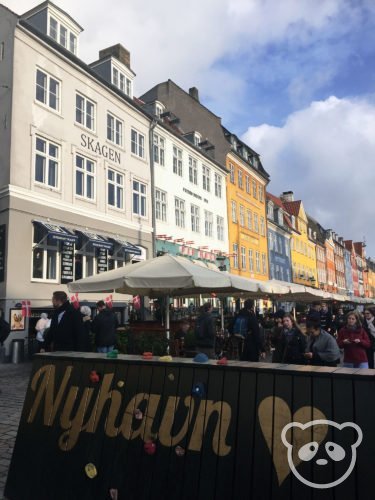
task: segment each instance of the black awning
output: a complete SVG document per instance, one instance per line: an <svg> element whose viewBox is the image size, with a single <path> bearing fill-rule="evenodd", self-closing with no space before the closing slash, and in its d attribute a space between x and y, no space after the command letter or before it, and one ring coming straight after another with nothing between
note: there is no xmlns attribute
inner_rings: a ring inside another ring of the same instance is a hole
<svg viewBox="0 0 375 500"><path fill-rule="evenodd" d="M64 227L54 224L48 222L40 221L34 221L32 222L47 231L48 236L53 240L63 241L67 241L73 243L74 243L78 240L78 236Z"/></svg>
<svg viewBox="0 0 375 500"><path fill-rule="evenodd" d="M106 237L98 235L99 234L89 232L87 231L76 231L79 233L83 235L86 239L93 247L98 248L109 250L113 249L113 243L106 238Z"/></svg>
<svg viewBox="0 0 375 500"><path fill-rule="evenodd" d="M115 238L117 239L112 240L117 244L120 245L125 254L126 253L127 253L135 255L141 255L142 253L140 249L136 246L124 240Z"/></svg>

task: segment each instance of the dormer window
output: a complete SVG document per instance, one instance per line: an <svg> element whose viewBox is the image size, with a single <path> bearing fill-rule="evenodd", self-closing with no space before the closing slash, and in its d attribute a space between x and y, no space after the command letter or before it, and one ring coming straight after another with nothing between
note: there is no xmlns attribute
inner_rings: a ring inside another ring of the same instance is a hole
<svg viewBox="0 0 375 500"><path fill-rule="evenodd" d="M164 112L164 108L163 105L158 102L155 102L154 107L154 113L157 118L160 118L162 113Z"/></svg>
<svg viewBox="0 0 375 500"><path fill-rule="evenodd" d="M199 147L199 145L202 141L202 138L200 134L196 132L194 132L194 145L197 147Z"/></svg>
<svg viewBox="0 0 375 500"><path fill-rule="evenodd" d="M274 216L274 209L273 204L274 203L270 202L268 204L267 210L267 214L269 219L273 220Z"/></svg>
<svg viewBox="0 0 375 500"><path fill-rule="evenodd" d="M278 211L278 222L280 226L283 226L284 221L283 212L280 208Z"/></svg>
<svg viewBox="0 0 375 500"><path fill-rule="evenodd" d="M116 67L112 65L112 84L118 88L122 92L130 97L132 97L132 83L130 79Z"/></svg>
<svg viewBox="0 0 375 500"><path fill-rule="evenodd" d="M64 25L51 15L49 18L49 28L48 32L49 36L62 46L71 52L76 54L77 50L77 36Z"/></svg>

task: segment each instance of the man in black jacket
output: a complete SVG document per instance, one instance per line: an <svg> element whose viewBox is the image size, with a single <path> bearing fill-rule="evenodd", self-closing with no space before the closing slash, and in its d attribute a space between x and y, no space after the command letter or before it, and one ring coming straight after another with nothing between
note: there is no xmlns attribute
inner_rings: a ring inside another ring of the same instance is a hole
<svg viewBox="0 0 375 500"><path fill-rule="evenodd" d="M95 336L95 343L98 353L106 353L113 350L116 342L116 330L118 326L118 321L116 315L110 310L106 306L103 300L97 302L97 307L98 313L92 323L92 330Z"/></svg>
<svg viewBox="0 0 375 500"><path fill-rule="evenodd" d="M200 315L196 318L195 337L196 350L205 354L211 359L215 359L215 343L216 335L215 324L214 319L211 314L212 308L211 304L207 302L201 308Z"/></svg>
<svg viewBox="0 0 375 500"><path fill-rule="evenodd" d="M81 351L83 347L84 333L82 317L79 310L77 310L69 303L67 295L64 291L54 291L52 298L52 303L55 309L55 310L52 316L51 323L45 342L46 347L50 347L55 351Z"/></svg>
<svg viewBox="0 0 375 500"><path fill-rule="evenodd" d="M259 361L259 355L263 358L265 357L265 350L264 341L261 334L258 321L254 312L254 302L248 298L244 303L244 308L239 313L240 316L245 316L247 319L247 328L248 332L245 337L241 359L243 361L250 361L254 362Z"/></svg>

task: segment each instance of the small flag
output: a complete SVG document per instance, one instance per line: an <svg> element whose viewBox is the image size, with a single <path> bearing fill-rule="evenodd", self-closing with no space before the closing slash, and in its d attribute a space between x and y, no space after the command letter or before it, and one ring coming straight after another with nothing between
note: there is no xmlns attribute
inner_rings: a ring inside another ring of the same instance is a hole
<svg viewBox="0 0 375 500"><path fill-rule="evenodd" d="M140 310L141 306L141 299L139 295L137 295L133 297L133 303L134 309L139 310Z"/></svg>
<svg viewBox="0 0 375 500"><path fill-rule="evenodd" d="M25 317L30 317L31 315L31 304L30 300L23 300L22 303L22 316Z"/></svg>
<svg viewBox="0 0 375 500"><path fill-rule="evenodd" d="M78 293L75 293L75 295L72 295L71 298L71 303L74 308L78 310L80 306L79 302Z"/></svg>
<svg viewBox="0 0 375 500"><path fill-rule="evenodd" d="M107 307L107 308L112 309L113 305L112 295L110 295L105 298L105 303Z"/></svg>

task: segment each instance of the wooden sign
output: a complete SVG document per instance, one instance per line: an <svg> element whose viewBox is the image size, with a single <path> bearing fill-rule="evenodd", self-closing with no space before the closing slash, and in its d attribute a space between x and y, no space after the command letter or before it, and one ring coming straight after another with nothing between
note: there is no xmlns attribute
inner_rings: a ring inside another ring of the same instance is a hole
<svg viewBox="0 0 375 500"><path fill-rule="evenodd" d="M139 356L121 356L117 359L108 359L95 354L64 353L36 355L4 494L9 500L94 499L101 500L110 498L110 490L117 491L118 499L239 499L282 500L298 498L364 500L373 498L372 477L374 449L373 430L375 419L375 370L358 370L233 362L221 367L214 362L199 365L190 360L166 362L141 360Z"/></svg>

